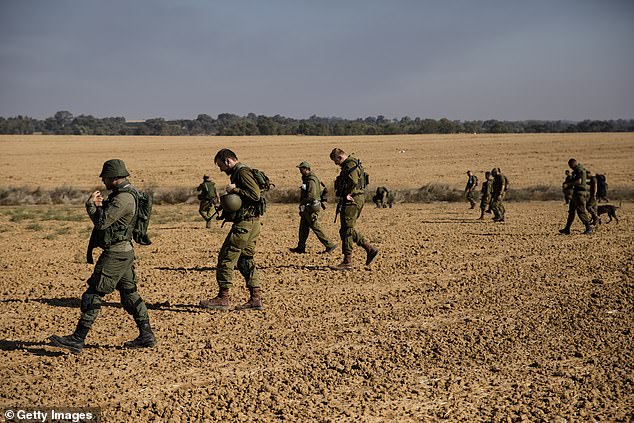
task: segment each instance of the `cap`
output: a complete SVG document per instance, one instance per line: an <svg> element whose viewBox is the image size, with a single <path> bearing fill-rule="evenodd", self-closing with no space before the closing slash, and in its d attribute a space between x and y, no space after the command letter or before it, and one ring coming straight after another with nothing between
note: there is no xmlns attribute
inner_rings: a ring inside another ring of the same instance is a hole
<svg viewBox="0 0 634 423"><path fill-rule="evenodd" d="M105 162L102 169L101 173L98 177L108 177L112 178L125 177L129 176L129 173L126 168L123 160L117 159L112 159Z"/></svg>
<svg viewBox="0 0 634 423"><path fill-rule="evenodd" d="M300 168L306 168L310 169L311 167L310 163L306 161L302 161L298 166L295 167Z"/></svg>

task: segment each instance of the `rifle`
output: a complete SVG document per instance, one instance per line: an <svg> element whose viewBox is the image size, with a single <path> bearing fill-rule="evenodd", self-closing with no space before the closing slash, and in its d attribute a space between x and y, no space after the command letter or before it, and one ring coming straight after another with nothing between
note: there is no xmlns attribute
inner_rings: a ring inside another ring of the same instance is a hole
<svg viewBox="0 0 634 423"><path fill-rule="evenodd" d="M340 197L336 207L336 212L334 222L335 224L338 216L341 211L343 204L343 200L346 198L344 197Z"/></svg>

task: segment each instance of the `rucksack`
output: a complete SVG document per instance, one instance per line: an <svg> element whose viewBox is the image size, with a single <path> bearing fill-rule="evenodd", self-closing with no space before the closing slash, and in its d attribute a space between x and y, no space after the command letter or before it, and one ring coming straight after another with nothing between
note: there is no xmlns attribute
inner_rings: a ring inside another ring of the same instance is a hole
<svg viewBox="0 0 634 423"><path fill-rule="evenodd" d="M357 188L360 189L365 190L369 183L369 174L365 172L365 170L360 160L355 158L351 158L355 165L354 167L350 169L348 173L352 173L354 170L359 169L360 173L358 182L357 183Z"/></svg>
<svg viewBox="0 0 634 423"><path fill-rule="evenodd" d="M263 215L266 211L266 206L267 204L265 196L262 194L276 186L270 180L268 176L264 172L260 170L255 168L250 168L256 181L257 182L261 192L260 199L255 206L255 211L257 215Z"/></svg>
<svg viewBox="0 0 634 423"><path fill-rule="evenodd" d="M135 221L132 234L134 240L137 244L144 245L149 245L152 243L147 232L152 211L153 200L151 196L145 192L141 192L134 188L133 186L131 192L135 199L136 205Z"/></svg>

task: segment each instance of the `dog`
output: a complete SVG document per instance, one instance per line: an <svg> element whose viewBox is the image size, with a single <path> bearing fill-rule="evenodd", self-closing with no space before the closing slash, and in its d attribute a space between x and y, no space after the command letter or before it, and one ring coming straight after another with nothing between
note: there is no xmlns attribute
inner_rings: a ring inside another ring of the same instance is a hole
<svg viewBox="0 0 634 423"><path fill-rule="evenodd" d="M599 217L601 214L605 214L607 213L610 219L607 223L611 222L614 217L618 225L619 221L616 214L616 210L621 207L620 206L610 205L598 205L597 209L597 213Z"/></svg>

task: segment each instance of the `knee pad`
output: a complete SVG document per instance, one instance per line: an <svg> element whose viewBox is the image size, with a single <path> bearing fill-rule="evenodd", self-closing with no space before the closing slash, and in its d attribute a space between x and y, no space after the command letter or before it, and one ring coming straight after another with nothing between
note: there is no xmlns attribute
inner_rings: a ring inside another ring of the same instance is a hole
<svg viewBox="0 0 634 423"><path fill-rule="evenodd" d="M126 312L133 316L137 315L137 308L143 301L139 294L125 295L122 294L121 298L121 302L123 307Z"/></svg>
<svg viewBox="0 0 634 423"><path fill-rule="evenodd" d="M92 310L99 310L101 307L101 296L95 292L89 289L82 295L80 307L81 313L85 313Z"/></svg>

